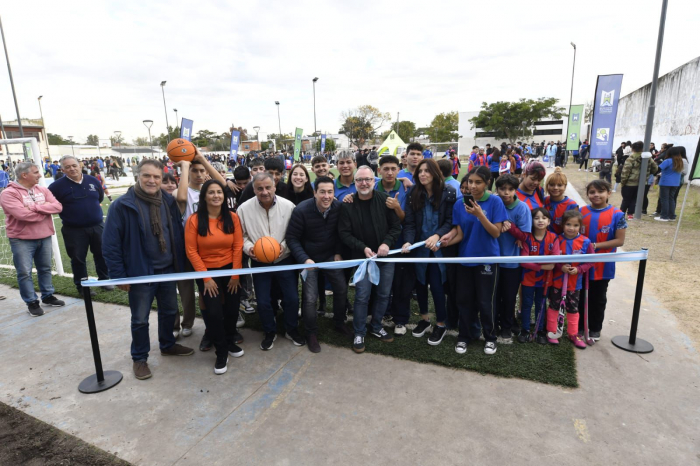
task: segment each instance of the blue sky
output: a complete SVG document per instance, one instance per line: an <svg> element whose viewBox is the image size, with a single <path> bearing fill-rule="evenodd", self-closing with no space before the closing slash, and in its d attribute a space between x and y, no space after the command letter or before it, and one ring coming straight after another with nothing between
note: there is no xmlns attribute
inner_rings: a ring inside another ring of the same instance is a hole
<svg viewBox="0 0 700 466"><path fill-rule="evenodd" d="M276 100L280 102L282 132L291 133L298 126L310 134L314 128L312 78L318 76L316 91L317 129L337 133L341 112L365 103L425 126L435 114L449 110L476 111L482 102L555 96L568 106L573 52L570 42L578 44L573 104L592 101L597 74L623 73L623 96L651 81L661 1L593 0L586 2L538 1L351 1L168 1L38 1L4 4L2 16L22 117L39 117L37 98L41 94L47 131L83 141L89 133L105 139L119 129L128 141L148 134L141 120L153 119L155 133L165 132L165 121L160 81L168 80L165 88L169 122L173 124L177 107L179 116L193 119L195 131L205 128L217 132L226 131L232 122L251 131L257 124L263 132L278 132ZM700 55L700 43L696 33L700 11L698 0L673 0L669 8L661 67L661 75ZM16 119L8 76L3 65L0 69L0 112L4 120Z"/></svg>

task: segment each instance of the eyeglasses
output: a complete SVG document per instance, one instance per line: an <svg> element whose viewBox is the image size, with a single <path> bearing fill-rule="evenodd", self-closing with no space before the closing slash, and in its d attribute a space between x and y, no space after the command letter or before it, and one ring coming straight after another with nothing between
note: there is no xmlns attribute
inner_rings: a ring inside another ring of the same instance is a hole
<svg viewBox="0 0 700 466"><path fill-rule="evenodd" d="M356 180L355 178L355 183L358 184L370 183L374 181L374 178L357 178Z"/></svg>

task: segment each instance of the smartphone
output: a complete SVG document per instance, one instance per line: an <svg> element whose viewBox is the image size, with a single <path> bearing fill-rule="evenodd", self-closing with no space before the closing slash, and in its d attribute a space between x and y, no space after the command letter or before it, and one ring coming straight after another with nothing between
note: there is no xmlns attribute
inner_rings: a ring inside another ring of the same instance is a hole
<svg viewBox="0 0 700 466"><path fill-rule="evenodd" d="M464 204L469 206L470 207L474 207L474 196L470 194L468 194L463 196L463 200Z"/></svg>

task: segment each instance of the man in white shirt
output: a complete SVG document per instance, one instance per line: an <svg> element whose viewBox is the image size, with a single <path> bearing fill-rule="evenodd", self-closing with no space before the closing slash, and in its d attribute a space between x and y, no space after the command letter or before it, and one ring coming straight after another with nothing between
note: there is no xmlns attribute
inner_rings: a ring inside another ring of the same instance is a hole
<svg viewBox="0 0 700 466"><path fill-rule="evenodd" d="M251 268L264 267L271 265L258 261L254 251L254 245L261 237L270 236L280 244L280 256L272 263L277 266L290 265L295 264L286 243L286 232L294 207L293 203L275 194L275 186L273 176L268 173L257 173L252 180L255 197L241 204L237 211L243 231L244 251L251 259ZM286 336L295 346L302 346L307 343L298 330L298 312L299 306L297 273L293 270L253 274L254 287L256 291L259 316L263 327L264 337L261 346L261 350L271 350L276 339L276 322L271 300L272 283L274 278L279 286L282 296L283 312Z"/></svg>

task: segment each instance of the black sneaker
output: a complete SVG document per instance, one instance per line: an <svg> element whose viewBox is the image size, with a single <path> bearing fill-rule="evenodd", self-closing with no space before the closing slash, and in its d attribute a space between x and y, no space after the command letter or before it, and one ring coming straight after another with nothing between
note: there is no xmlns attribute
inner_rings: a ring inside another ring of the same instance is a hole
<svg viewBox="0 0 700 466"><path fill-rule="evenodd" d="M546 336L544 332L538 332L536 339L536 342L541 345L547 345L548 342Z"/></svg>
<svg viewBox="0 0 700 466"><path fill-rule="evenodd" d="M243 356L244 354L244 350L238 346L239 345L229 343L228 346L228 354L229 354L235 358L238 358Z"/></svg>
<svg viewBox="0 0 700 466"><path fill-rule="evenodd" d="M432 332L431 336L428 339L428 344L432 346L436 346L441 343L447 331L446 327L436 325Z"/></svg>
<svg viewBox="0 0 700 466"><path fill-rule="evenodd" d="M589 331L589 337L595 341L599 341L601 337L601 332L591 331Z"/></svg>
<svg viewBox="0 0 700 466"><path fill-rule="evenodd" d="M294 328L285 333L285 337L291 341L296 346L304 346L306 343L305 339L301 336L297 328Z"/></svg>
<svg viewBox="0 0 700 466"><path fill-rule="evenodd" d="M244 337L237 331L236 331L233 336L232 338L235 344L239 344L243 343L244 339Z"/></svg>
<svg viewBox="0 0 700 466"><path fill-rule="evenodd" d="M38 300L27 304L28 306L28 313L33 317L38 317L44 315L44 312L40 305Z"/></svg>
<svg viewBox="0 0 700 466"><path fill-rule="evenodd" d="M377 331L371 330L370 334L380 339L381 341L386 342L393 342L394 340L393 336L392 336L383 329L385 328L381 328L379 329L381 330Z"/></svg>
<svg viewBox="0 0 700 466"><path fill-rule="evenodd" d="M421 320L412 331L412 335L415 337L422 337L431 327L431 323L428 321L421 319Z"/></svg>
<svg viewBox="0 0 700 466"><path fill-rule="evenodd" d="M273 344L277 337L277 336L276 332L266 332L263 340L261 343L260 348L265 351L269 350L273 348L274 344Z"/></svg>
<svg viewBox="0 0 700 466"><path fill-rule="evenodd" d="M525 343L529 341L529 332L525 331L526 330L521 330L518 335L517 337L517 341L520 343Z"/></svg>
<svg viewBox="0 0 700 466"><path fill-rule="evenodd" d="M360 353L364 352L365 348L364 337L360 336L355 336L353 344L353 351L357 353Z"/></svg>
<svg viewBox="0 0 700 466"><path fill-rule="evenodd" d="M56 297L52 295L44 299L42 299L42 303L47 306L58 307L60 307L65 306L65 302L56 298Z"/></svg>
<svg viewBox="0 0 700 466"><path fill-rule="evenodd" d="M203 352L206 352L211 350L213 346L212 342L211 341L208 337L206 333L203 336L199 346L199 350Z"/></svg>
<svg viewBox="0 0 700 466"><path fill-rule="evenodd" d="M510 329L503 329L500 336L501 338L502 339L506 341L512 341L512 333Z"/></svg>
<svg viewBox="0 0 700 466"><path fill-rule="evenodd" d="M226 371L227 373L228 354L225 354L221 355L217 355L214 371L215 374L219 375L224 374Z"/></svg>

